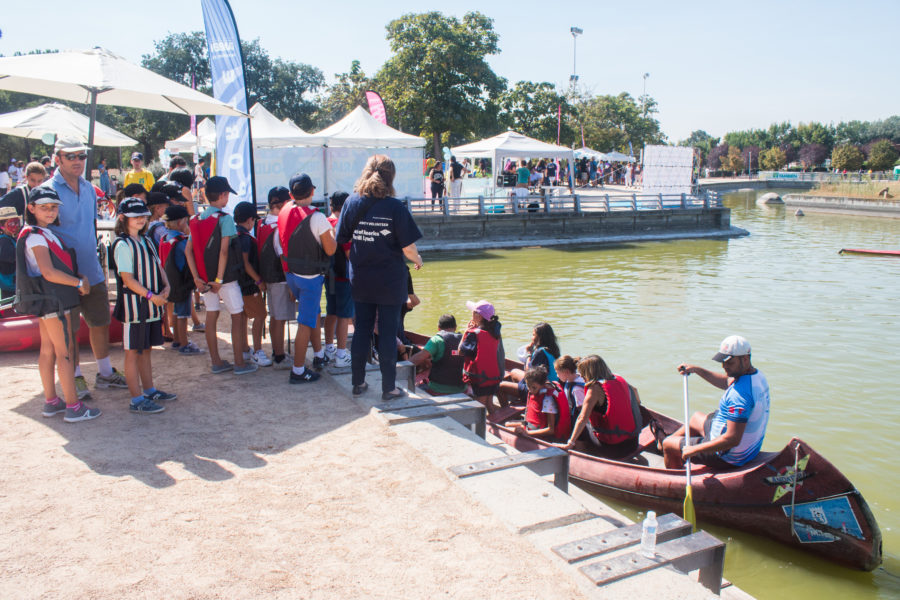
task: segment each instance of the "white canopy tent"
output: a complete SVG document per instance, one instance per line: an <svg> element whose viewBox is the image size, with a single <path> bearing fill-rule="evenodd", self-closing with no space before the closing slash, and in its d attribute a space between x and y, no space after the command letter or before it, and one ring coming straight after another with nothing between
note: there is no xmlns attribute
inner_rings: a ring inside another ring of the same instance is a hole
<svg viewBox="0 0 900 600"><path fill-rule="evenodd" d="M0 134L8 135L30 139L41 139L44 134L53 134L57 136L75 137L87 143L90 124L89 117L59 103L48 103L38 106L0 115ZM95 122L94 145L118 147L136 146L137 141L99 122Z"/></svg>
<svg viewBox="0 0 900 600"><path fill-rule="evenodd" d="M584 158L600 160L607 160L606 154L592 149L585 146L578 149L574 150L574 158L579 159Z"/></svg>
<svg viewBox="0 0 900 600"><path fill-rule="evenodd" d="M191 153L195 151L198 145L207 151L214 151L216 146L216 129L215 122L209 118L204 118L197 126L197 135L194 135L190 130L174 140L165 141L165 147L171 154L180 153Z"/></svg>
<svg viewBox="0 0 900 600"><path fill-rule="evenodd" d="M281 121L259 103L250 108L249 112L251 120L251 132L254 148L301 146L324 146L325 140L322 136L309 134L305 132L297 126Z"/></svg>
<svg viewBox="0 0 900 600"><path fill-rule="evenodd" d="M636 161L635 157L624 154L616 151L613 151L605 154L605 160L612 162L634 162Z"/></svg>
<svg viewBox="0 0 900 600"><path fill-rule="evenodd" d="M394 187L399 198L410 197L422 197L424 190L423 171L425 139L401 132L375 119L363 107L357 107L341 120L314 135L326 138L324 190L327 195L335 191L351 192L369 157L375 154L385 154L393 160L396 168Z"/></svg>

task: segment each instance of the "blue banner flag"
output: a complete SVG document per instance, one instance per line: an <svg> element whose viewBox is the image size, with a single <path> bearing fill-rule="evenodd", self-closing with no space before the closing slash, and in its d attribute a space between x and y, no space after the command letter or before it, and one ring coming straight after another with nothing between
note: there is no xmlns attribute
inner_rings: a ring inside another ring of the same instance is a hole
<svg viewBox="0 0 900 600"><path fill-rule="evenodd" d="M248 112L242 52L237 27L228 0L201 0L206 34L214 97L244 113ZM226 177L230 185L237 193L230 196L228 205L229 209L242 200L255 202L250 126L248 117L235 117L218 115L216 119L216 174Z"/></svg>

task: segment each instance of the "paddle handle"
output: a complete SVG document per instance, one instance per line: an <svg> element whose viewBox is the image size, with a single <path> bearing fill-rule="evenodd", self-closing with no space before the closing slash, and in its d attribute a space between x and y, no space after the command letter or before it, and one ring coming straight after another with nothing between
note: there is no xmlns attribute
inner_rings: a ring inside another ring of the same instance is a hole
<svg viewBox="0 0 900 600"><path fill-rule="evenodd" d="M691 433L690 428L689 396L688 393L688 381L689 373L685 372L683 375L683 398L685 439L684 446L686 448L690 446ZM689 457L685 462L687 487L691 485L691 462Z"/></svg>

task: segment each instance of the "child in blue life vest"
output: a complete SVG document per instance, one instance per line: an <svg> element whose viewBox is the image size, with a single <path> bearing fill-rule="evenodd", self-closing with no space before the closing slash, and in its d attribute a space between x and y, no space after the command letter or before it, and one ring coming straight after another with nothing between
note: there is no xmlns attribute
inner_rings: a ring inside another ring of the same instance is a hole
<svg viewBox="0 0 900 600"><path fill-rule="evenodd" d="M497 392L504 373L505 355L500 331L502 326L495 313L493 305L484 300L476 302L467 301L466 306L473 314L459 346L458 354L464 356L463 371L463 381L471 386L473 398L484 404L489 414L494 412L493 397Z"/></svg>
<svg viewBox="0 0 900 600"><path fill-rule="evenodd" d="M524 381L525 370L542 365L548 371L548 381L555 382L559 379L554 366L554 362L560 355L559 345L553 329L548 323L540 322L534 326L530 344L526 347L527 357L525 361L524 370L516 369L509 371L500 386L498 397L502 406L507 406L510 401L525 404L528 393Z"/></svg>
<svg viewBox="0 0 900 600"><path fill-rule="evenodd" d="M272 366L273 362L261 348L263 328L267 314L262 294L267 289L260 273L259 253L256 239L252 233L258 218L255 206L249 202L239 202L234 209L234 214L243 263L243 269L238 280L241 291L244 307L242 315L241 335L245 345L244 360L255 362L260 367ZM252 319L252 347L247 344L247 329Z"/></svg>
<svg viewBox="0 0 900 600"><path fill-rule="evenodd" d="M59 238L50 231L49 226L58 224L59 207L61 203L56 192L51 187L37 187L30 192L24 215L26 224L20 233L16 245L16 309L19 313L38 316L41 342L39 361L39 369L45 400L42 415L47 418L63 412L65 422L78 422L100 417L100 409L88 407L78 399L75 386L74 357L76 350L76 331L70 310L79 305L79 296L89 294L90 286L86 276L79 275L73 250L65 248ZM64 402L56 395L54 365L63 391Z"/></svg>
<svg viewBox="0 0 900 600"><path fill-rule="evenodd" d="M558 385L549 381L547 369L543 366L538 366L527 369L524 379L528 391L525 422L518 421L507 424L516 432L549 439L555 441L567 441L571 428L571 414L566 404L565 395Z"/></svg>
<svg viewBox="0 0 900 600"><path fill-rule="evenodd" d="M554 361L554 367L559 378L559 383L564 393L573 424L580 413L585 397L585 380L577 371L578 360L568 355L563 355Z"/></svg>
<svg viewBox="0 0 900 600"><path fill-rule="evenodd" d="M228 203L230 193L235 193L224 176L209 177L206 187L206 194L209 205L201 214L193 217L189 223L191 235L186 248L186 255L197 289L202 293L206 311L205 335L213 374L220 374L233 370L235 375L253 373L259 368L254 361L245 361L244 356L246 337L241 335L244 305L238 279L243 267L243 262L237 237L237 230L233 217L223 210ZM224 361L219 354L216 332L219 313L222 306L231 316L231 336L234 364Z"/></svg>
<svg viewBox="0 0 900 600"><path fill-rule="evenodd" d="M166 225L166 231L160 245L160 261L169 283L170 291L168 298L167 309L172 308L170 321L173 325L174 341L171 348L183 355L198 355L205 352L192 341L189 341L187 335L187 321L191 316L191 301L195 285L187 263L185 252L189 235L189 213L183 206L171 205L166 208L163 221Z"/></svg>
<svg viewBox="0 0 900 600"><path fill-rule="evenodd" d="M151 359L151 348L163 344L162 327L162 316L170 290L169 283L152 241L146 236L150 211L142 201L136 198L126 198L119 204L115 232L117 236L112 248L116 266L117 299L112 315L123 323L123 345L125 352L125 376L131 396L130 409L135 414L155 414L163 411L165 407L159 403L176 400L176 395L157 389L153 383Z"/></svg>

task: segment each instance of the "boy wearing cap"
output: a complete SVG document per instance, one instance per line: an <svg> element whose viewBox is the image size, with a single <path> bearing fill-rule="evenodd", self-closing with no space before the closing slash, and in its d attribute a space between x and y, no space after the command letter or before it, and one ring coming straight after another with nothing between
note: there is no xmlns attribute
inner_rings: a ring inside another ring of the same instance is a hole
<svg viewBox="0 0 900 600"><path fill-rule="evenodd" d="M330 265L329 257L335 253L336 243L333 228L323 214L310 206L316 189L307 173L298 173L290 179L290 193L293 200L283 207L278 218L279 235L286 269L286 280L299 305L297 320L298 324L295 347L294 364L289 379L290 383L300 384L319 380L319 374L305 368L306 347L312 342L314 354L313 367L320 368L326 364L319 326L320 308L324 277Z"/></svg>
<svg viewBox="0 0 900 600"><path fill-rule="evenodd" d="M700 437L692 437L689 447L684 447L684 431L683 427L664 440L662 444L666 468L683 468L686 459L703 464L728 468L745 464L757 456L763 443L769 416L770 404L769 387L765 376L751 364L751 344L741 336L733 335L724 339L712 359L721 363L725 374L716 373L695 365L679 364L678 371L684 375L695 373L712 385L725 390L717 410L709 415L696 411L690 420L691 434Z"/></svg>
<svg viewBox="0 0 900 600"><path fill-rule="evenodd" d="M257 241L259 253L260 277L266 285L267 306L270 319L270 335L272 346L272 360L274 369L279 370L292 368L293 362L285 351L285 323L297 315L297 304L287 284L281 256L282 250L278 232L278 217L284 205L291 200L290 192L283 185L271 188L268 194L269 211L258 231Z"/></svg>
<svg viewBox="0 0 900 600"><path fill-rule="evenodd" d="M20 228L20 221L15 208L11 206L1 206L0 211L0 299L7 299L15 296L16 256L16 241Z"/></svg>
<svg viewBox="0 0 900 600"><path fill-rule="evenodd" d="M134 169L125 175L124 184L126 186L133 183L138 183L149 192L156 180L150 171L143 169L143 155L139 152L134 152L131 157L131 163Z"/></svg>
<svg viewBox="0 0 900 600"><path fill-rule="evenodd" d="M351 358L347 348L347 340L349 327L354 315L354 307L348 269L348 259L352 241L341 245L332 257L331 267L325 279L326 303L325 332L325 356L336 368L350 368ZM336 192L331 195L330 201L331 215L327 218L332 227L337 227L343 205L349 195L347 192Z"/></svg>
<svg viewBox="0 0 900 600"><path fill-rule="evenodd" d="M73 310L73 319L76 323L82 315L89 328L90 344L99 369L94 382L97 388L128 388L123 375L112 367L109 357L109 332L110 316L109 293L104 272L98 258L95 226L96 214L96 194L93 186L82 177L88 149L79 139L60 137L55 144L56 161L58 166L53 176L44 185L54 189L62 203L59 209L58 225L51 226L51 230L68 247L75 251L80 272L88 277L90 288L88 293L80 297L80 305ZM79 396L83 399L89 396L88 387L79 365L79 353L75 353L75 381Z"/></svg>
<svg viewBox="0 0 900 600"><path fill-rule="evenodd" d="M210 204L201 214L192 218L189 223L191 235L186 245L186 257L197 289L202 293L206 311L205 333L212 365L211 373L218 374L233 370L236 375L251 373L259 369L255 362L245 362L243 354L246 340L241 338L243 303L240 287L237 281L243 262L237 239L236 225L232 216L224 212L230 193L235 193L224 176L210 177L207 187L207 197ZM221 359L218 349L216 333L217 322L221 305L231 314L231 337L235 365Z"/></svg>
<svg viewBox="0 0 900 600"><path fill-rule="evenodd" d="M238 281L240 286L244 305L241 334L245 346L244 359L256 362L260 367L272 366L272 362L261 348L263 327L267 311L261 294L266 290L266 285L259 273L260 268L257 242L252 232L258 219L256 207L249 202L244 201L237 204L234 209L234 215L243 261L243 269ZM246 343L249 321L252 320L252 348Z"/></svg>
<svg viewBox="0 0 900 600"><path fill-rule="evenodd" d="M149 192L145 203L150 212L147 236L154 244L157 249L165 234L166 226L162 219L166 209L170 204L169 198L164 193L158 192Z"/></svg>
<svg viewBox="0 0 900 600"><path fill-rule="evenodd" d="M192 316L192 307L191 298L195 285L187 263L185 252L189 235L189 214L183 206L171 205L166 208L163 218L166 228L165 236L160 245L160 259L170 285L167 307L169 322L174 325L174 341L171 348L184 355L196 355L205 352L187 338L187 319Z"/></svg>

